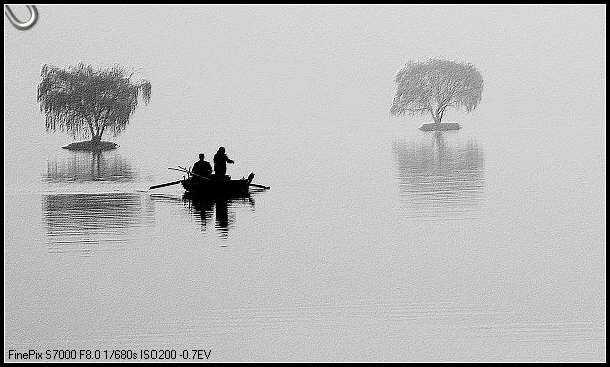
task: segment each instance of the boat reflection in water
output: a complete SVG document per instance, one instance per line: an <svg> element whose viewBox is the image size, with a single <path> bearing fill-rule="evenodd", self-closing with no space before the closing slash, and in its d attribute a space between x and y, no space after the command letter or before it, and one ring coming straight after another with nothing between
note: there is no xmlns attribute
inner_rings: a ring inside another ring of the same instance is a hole
<svg viewBox="0 0 610 367"><path fill-rule="evenodd" d="M393 146L393 151L398 168L397 179L400 186L400 192L410 211L409 215L421 219L464 219L477 217L480 211L480 204L483 200L485 187L484 162L484 154L480 145L473 139L455 141L461 137L451 134L446 135L441 132L434 132L414 141L394 141Z"/></svg>
<svg viewBox="0 0 610 367"><path fill-rule="evenodd" d="M212 220L212 211L214 214L214 219L215 227L220 237L226 238L236 219L235 208L247 206L254 210L255 204L253 197L249 195L237 198L227 198L225 197L211 198L192 196L187 193L183 195L183 199L191 213L201 225L204 232Z"/></svg>
<svg viewBox="0 0 610 367"><path fill-rule="evenodd" d="M179 197L160 194L151 194L150 197L157 202L169 202L179 204L185 208L193 219L200 225L203 232L207 232L211 227L212 223L219 237L223 238L227 238L231 229L233 228L236 222L236 211L241 208L247 207L253 211L255 207L254 197L249 194L242 197L206 197L196 196L186 193Z"/></svg>
<svg viewBox="0 0 610 367"><path fill-rule="evenodd" d="M152 226L154 222L154 203L144 195L133 193L116 193L75 193L42 195L42 202L43 221L46 226L50 252L56 253L73 252L79 252L85 256L100 251L111 251L123 249L123 245L127 243L138 236L138 229Z"/></svg>
<svg viewBox="0 0 610 367"><path fill-rule="evenodd" d="M120 182L133 181L137 178L137 174L129 162L115 151L94 152L78 151L68 151L47 161L47 169L42 177L43 181L54 183L72 182L103 181Z"/></svg>

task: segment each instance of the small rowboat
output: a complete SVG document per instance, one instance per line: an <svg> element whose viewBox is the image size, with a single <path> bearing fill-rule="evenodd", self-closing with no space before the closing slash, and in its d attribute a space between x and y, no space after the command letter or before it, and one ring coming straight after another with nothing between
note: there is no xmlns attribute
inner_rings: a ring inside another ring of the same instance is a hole
<svg viewBox="0 0 610 367"><path fill-rule="evenodd" d="M254 177L254 173L250 173L249 177L236 180L231 180L229 176L221 176L223 177L214 176L206 177L198 175L183 167L178 166L178 168L168 168L170 169L186 173L190 176L185 179L157 185L150 186L149 190L173 185L182 184L186 192L190 196L217 197L243 197L248 196L250 186L267 190L271 187L251 183Z"/></svg>
<svg viewBox="0 0 610 367"><path fill-rule="evenodd" d="M248 177L237 180L233 180L224 178L198 179L192 176L180 182L188 194L197 196L216 197L241 197L249 195L249 188L254 175L252 172Z"/></svg>

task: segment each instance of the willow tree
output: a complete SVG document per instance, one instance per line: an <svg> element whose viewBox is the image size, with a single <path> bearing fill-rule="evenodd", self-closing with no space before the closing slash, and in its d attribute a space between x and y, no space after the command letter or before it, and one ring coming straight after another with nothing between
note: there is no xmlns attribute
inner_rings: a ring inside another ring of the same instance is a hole
<svg viewBox="0 0 610 367"><path fill-rule="evenodd" d="M477 107L482 98L483 80L481 74L472 64L438 59L430 59L424 62L417 62L411 61L397 73L395 78L396 92L390 111L393 116L408 115L424 115L429 113L432 117L436 128L440 128L441 122L448 108L465 109L469 113Z"/></svg>
<svg viewBox="0 0 610 367"><path fill-rule="evenodd" d="M151 100L151 83L144 80L132 81L133 73L119 66L108 68L96 68L79 62L79 65L63 68L43 64L41 75L42 79L38 87L37 99L40 104L40 111L45 114L45 126L47 131L54 131L58 130L66 132L73 136L90 137L90 142L86 145L94 149L101 144L103 133L110 132L115 136L125 129L141 98L146 105Z"/></svg>

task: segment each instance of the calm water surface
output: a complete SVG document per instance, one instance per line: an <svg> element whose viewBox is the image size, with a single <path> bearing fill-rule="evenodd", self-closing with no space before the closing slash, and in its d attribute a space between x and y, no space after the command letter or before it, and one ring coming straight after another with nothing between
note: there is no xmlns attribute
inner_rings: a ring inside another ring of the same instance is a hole
<svg viewBox="0 0 610 367"><path fill-rule="evenodd" d="M518 151L483 129L437 134L408 130L367 136L365 142L355 133L342 143L314 146L301 158L291 155L292 165L305 168L280 170L258 180L273 187L270 191L254 192L247 199L200 202L185 198L179 185L146 192L149 185L174 180L177 174L162 167L148 170L138 161L148 159L122 149L97 155L50 149L41 160L37 183L28 191L14 186L5 199L8 245L5 249L7 285L7 342L14 346L212 348L217 359L383 360L509 360L595 360L605 354L605 295L603 287L605 259L600 177L595 155L595 137L580 136L593 144L576 152L569 149L573 131L510 131L513 140L524 142ZM543 160L531 165L531 156L553 157L553 165ZM329 156L337 168L331 173L321 164ZM253 152L252 162L265 152ZM270 162L262 158L258 164L263 167Z"/></svg>

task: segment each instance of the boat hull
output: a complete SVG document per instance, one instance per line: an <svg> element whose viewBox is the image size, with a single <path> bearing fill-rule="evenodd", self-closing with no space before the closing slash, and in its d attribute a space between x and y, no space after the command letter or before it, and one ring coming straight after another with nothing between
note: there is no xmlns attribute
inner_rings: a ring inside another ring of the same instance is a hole
<svg viewBox="0 0 610 367"><path fill-rule="evenodd" d="M215 197L240 197L247 196L249 193L250 180L246 179L236 180L220 180L214 179L205 181L201 180L196 181L189 178L181 181L182 185L188 194L192 196Z"/></svg>

